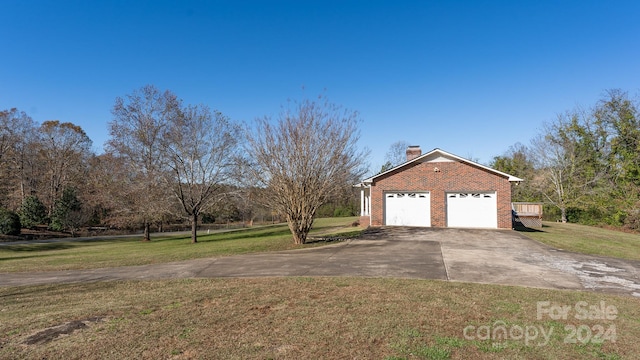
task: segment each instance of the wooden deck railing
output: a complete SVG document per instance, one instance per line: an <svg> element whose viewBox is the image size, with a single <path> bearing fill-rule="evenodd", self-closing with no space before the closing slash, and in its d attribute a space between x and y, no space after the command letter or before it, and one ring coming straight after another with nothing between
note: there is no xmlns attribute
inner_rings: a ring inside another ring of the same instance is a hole
<svg viewBox="0 0 640 360"><path fill-rule="evenodd" d="M529 228L542 228L543 203L521 202L513 202L512 206L514 221L514 225L519 225Z"/></svg>
<svg viewBox="0 0 640 360"><path fill-rule="evenodd" d="M543 216L543 203L521 202L512 202L512 208L518 215L535 216Z"/></svg>

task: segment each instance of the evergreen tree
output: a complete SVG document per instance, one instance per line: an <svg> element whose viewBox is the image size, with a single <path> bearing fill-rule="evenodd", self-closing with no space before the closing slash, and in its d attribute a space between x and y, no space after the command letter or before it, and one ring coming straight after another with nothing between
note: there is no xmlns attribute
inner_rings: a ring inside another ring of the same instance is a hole
<svg viewBox="0 0 640 360"><path fill-rule="evenodd" d="M79 221L81 209L81 203L77 197L75 189L67 186L64 190L61 198L55 202L53 213L51 219L50 227L56 231L63 231L69 229L73 232L75 227L79 225Z"/></svg>
<svg viewBox="0 0 640 360"><path fill-rule="evenodd" d="M47 210L45 206L37 197L33 196L29 196L25 198L25 199L20 210L20 220L23 227L28 228L33 228L38 225L46 223L46 216Z"/></svg>
<svg viewBox="0 0 640 360"><path fill-rule="evenodd" d="M20 220L19 216L15 213L11 211L4 209L0 208L0 234L9 235L19 235L21 231L21 227Z"/></svg>

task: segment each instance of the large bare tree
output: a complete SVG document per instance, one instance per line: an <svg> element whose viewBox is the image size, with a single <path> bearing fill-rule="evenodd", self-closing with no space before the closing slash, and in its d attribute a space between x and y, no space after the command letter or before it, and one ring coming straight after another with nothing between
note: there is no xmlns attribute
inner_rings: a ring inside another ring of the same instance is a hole
<svg viewBox="0 0 640 360"><path fill-rule="evenodd" d="M37 155L34 148L36 136L37 125L26 113L15 108L0 111L0 205L10 209L15 210L20 206L25 198L32 194L29 190L28 164L34 163Z"/></svg>
<svg viewBox="0 0 640 360"><path fill-rule="evenodd" d="M77 186L88 168L88 161L91 155L91 148L92 142L81 127L72 123L53 120L43 122L39 129L39 155L40 170L44 175L44 183L47 188L42 190L45 195L45 203L48 207L50 217L53 211L54 205L62 196L63 189L68 186Z"/></svg>
<svg viewBox="0 0 640 360"><path fill-rule="evenodd" d="M183 210L191 218L192 232L192 243L197 243L197 225L199 215L217 202L223 199L225 186L231 182L237 172L237 163L240 129L221 113L216 111L212 113L209 108L202 106L187 106L182 108L178 116L171 119L166 131L163 135L163 157L169 170L165 173L168 186L179 202Z"/></svg>
<svg viewBox="0 0 640 360"><path fill-rule="evenodd" d="M162 136L167 130L169 122L178 115L182 102L170 91L162 91L151 85L147 85L122 98L118 96L112 111L113 119L109 124L110 138L107 143L107 148L114 156L124 158L128 174L126 183L128 187L123 192L131 202L123 203L133 207L129 212L133 215L138 217L144 227L144 241L150 241L150 223L159 220L168 208L165 183L162 181L164 160L162 156Z"/></svg>
<svg viewBox="0 0 640 360"><path fill-rule="evenodd" d="M255 185L265 187L263 200L266 205L285 217L296 244L304 244L312 227L316 212L321 205L358 179L363 174L366 153L358 148L357 142L359 138L357 113L328 102L322 97L315 101L309 100L289 103L275 120L268 117L257 119L255 128L249 130L247 136L250 159L249 174Z"/></svg>

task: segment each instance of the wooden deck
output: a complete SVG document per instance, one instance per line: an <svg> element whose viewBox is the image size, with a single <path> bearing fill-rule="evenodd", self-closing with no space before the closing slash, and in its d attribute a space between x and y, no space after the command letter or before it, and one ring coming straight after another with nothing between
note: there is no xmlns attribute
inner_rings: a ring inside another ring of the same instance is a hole
<svg viewBox="0 0 640 360"><path fill-rule="evenodd" d="M514 227L521 226L527 228L542 228L543 203L521 202L513 202L512 205Z"/></svg>

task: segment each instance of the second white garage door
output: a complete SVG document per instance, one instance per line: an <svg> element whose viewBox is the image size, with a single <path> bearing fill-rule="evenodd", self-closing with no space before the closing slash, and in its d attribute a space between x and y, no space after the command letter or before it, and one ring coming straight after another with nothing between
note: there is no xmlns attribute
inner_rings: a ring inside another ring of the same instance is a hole
<svg viewBox="0 0 640 360"><path fill-rule="evenodd" d="M447 193L447 227L472 228L497 228L497 199L495 191L485 193Z"/></svg>
<svg viewBox="0 0 640 360"><path fill-rule="evenodd" d="M385 193L385 225L398 226L417 226L428 227L431 225L430 204L430 198L429 193L397 193Z"/></svg>

